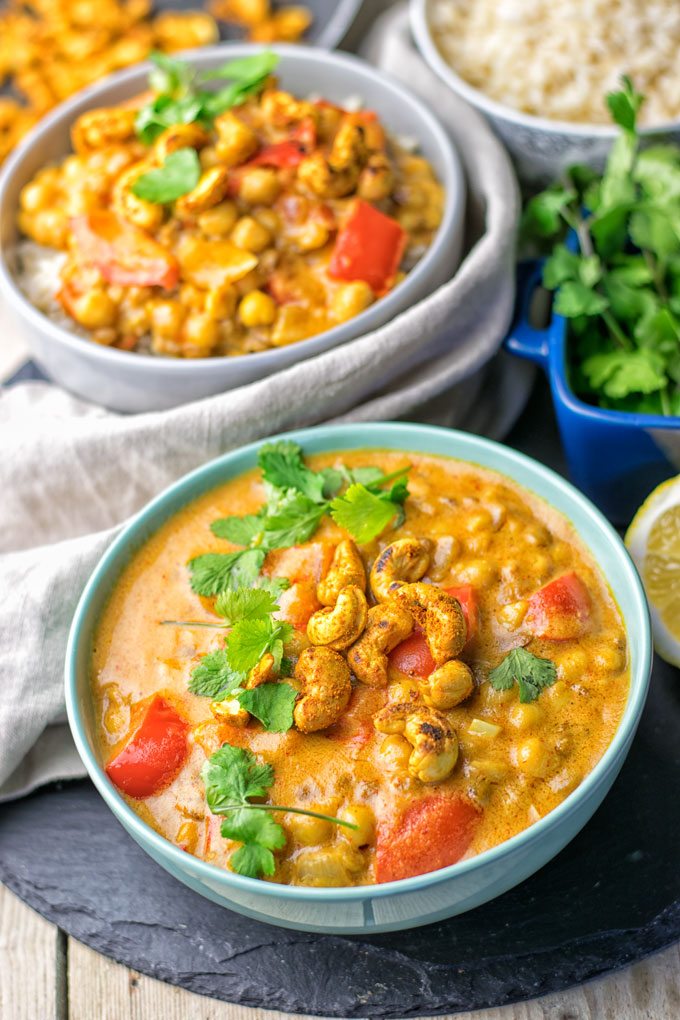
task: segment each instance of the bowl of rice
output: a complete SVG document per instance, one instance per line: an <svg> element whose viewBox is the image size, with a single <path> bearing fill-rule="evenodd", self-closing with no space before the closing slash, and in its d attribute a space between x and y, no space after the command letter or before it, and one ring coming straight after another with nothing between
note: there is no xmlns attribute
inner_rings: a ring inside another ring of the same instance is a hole
<svg viewBox="0 0 680 1020"><path fill-rule="evenodd" d="M680 142L680 70L676 59L680 46L680 4L670 0L531 0L410 0L411 25L418 48L430 67L451 89L481 111L511 153L523 183L536 186L554 180L566 166L577 162L600 166L616 136L605 101L606 94L617 88L624 73L647 98L640 119L642 133L657 140L660 136Z"/></svg>

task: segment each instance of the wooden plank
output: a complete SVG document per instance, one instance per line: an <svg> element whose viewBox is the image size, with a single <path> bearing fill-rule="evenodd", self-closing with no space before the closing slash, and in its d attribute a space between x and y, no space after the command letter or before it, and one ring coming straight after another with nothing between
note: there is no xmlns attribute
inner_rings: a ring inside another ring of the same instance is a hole
<svg viewBox="0 0 680 1020"><path fill-rule="evenodd" d="M55 994L56 984L56 960L57 930L0 884L0 1017L10 1020L53 1020L58 1014Z"/></svg>

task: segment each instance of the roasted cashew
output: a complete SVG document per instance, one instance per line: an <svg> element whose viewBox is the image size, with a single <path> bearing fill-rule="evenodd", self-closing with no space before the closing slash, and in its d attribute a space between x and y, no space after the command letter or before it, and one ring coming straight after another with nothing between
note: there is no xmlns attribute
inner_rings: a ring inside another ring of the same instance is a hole
<svg viewBox="0 0 680 1020"><path fill-rule="evenodd" d="M474 679L470 668L460 660L453 659L446 662L433 671L429 676L421 681L419 685L423 699L428 706L441 710L451 709L466 699L474 691Z"/></svg>
<svg viewBox="0 0 680 1020"><path fill-rule="evenodd" d="M267 651L259 661L248 673L245 685L246 689L252 689L270 681L274 678L276 672L275 667L275 661L273 655Z"/></svg>
<svg viewBox="0 0 680 1020"><path fill-rule="evenodd" d="M358 586L348 585L340 591L335 606L323 608L312 614L307 625L307 636L313 645L323 645L338 651L344 650L356 641L366 626L368 610L365 594Z"/></svg>
<svg viewBox="0 0 680 1020"><path fill-rule="evenodd" d="M459 655L467 640L467 625L459 601L436 586L419 582L401 586L393 594L394 600L409 612L424 631L429 649L435 664L439 666Z"/></svg>
<svg viewBox="0 0 680 1020"><path fill-rule="evenodd" d="M366 582L366 574L364 565L355 543L350 539L346 539L339 542L335 549L334 556L327 574L317 587L317 597L321 604L327 606L334 606L342 589L349 585L355 585L365 592Z"/></svg>
<svg viewBox="0 0 680 1020"><path fill-rule="evenodd" d="M178 199L175 204L175 211L178 216L183 217L197 215L220 203L225 196L229 183L230 172L225 166L215 166L203 172L196 186L189 192Z"/></svg>
<svg viewBox="0 0 680 1020"><path fill-rule="evenodd" d="M419 581L426 573L430 564L432 543L427 539L404 538L396 541L385 547L374 562L370 575L371 589L377 601L385 602L405 583Z"/></svg>
<svg viewBox="0 0 680 1020"><path fill-rule="evenodd" d="M124 219L143 229L153 231L161 225L164 213L162 205L144 200L136 196L131 190L136 180L153 167L146 161L135 163L124 171L115 182L112 193L111 206L114 212Z"/></svg>
<svg viewBox="0 0 680 1020"><path fill-rule="evenodd" d="M305 649L298 660L295 670L295 677L301 685L302 695L296 703L294 711L294 720L297 727L303 734L324 729L338 721L349 701L352 691L350 671L343 657L337 652L322 645Z"/></svg>
<svg viewBox="0 0 680 1020"><path fill-rule="evenodd" d="M392 604L373 606L368 612L366 629L359 639L349 650L347 658L350 667L361 682L371 687L386 687L388 680L388 653L412 632L414 624L412 616L399 606Z"/></svg>
<svg viewBox="0 0 680 1020"><path fill-rule="evenodd" d="M153 158L157 160L159 164L163 163L169 154L182 148L189 148L200 149L207 145L210 140L210 134L202 127L196 123L172 125L162 132L153 144L152 151Z"/></svg>
<svg viewBox="0 0 680 1020"><path fill-rule="evenodd" d="M329 198L339 198L347 195L356 188L361 171L366 162L368 154L361 125L345 122L337 132L327 159L320 150L305 159L298 166L298 178L320 197Z"/></svg>
<svg viewBox="0 0 680 1020"><path fill-rule="evenodd" d="M449 776L455 767L458 756L458 739L444 715L431 707L418 707L408 704L394 704L382 709L374 718L374 726L380 732L388 734L403 734L413 748L408 763L408 772L423 783L441 782Z"/></svg>
<svg viewBox="0 0 680 1020"><path fill-rule="evenodd" d="M101 108L89 111L78 118L71 130L71 136L74 149L76 153L83 154L115 144L131 140L135 135L136 110L130 108L120 107L116 108Z"/></svg>

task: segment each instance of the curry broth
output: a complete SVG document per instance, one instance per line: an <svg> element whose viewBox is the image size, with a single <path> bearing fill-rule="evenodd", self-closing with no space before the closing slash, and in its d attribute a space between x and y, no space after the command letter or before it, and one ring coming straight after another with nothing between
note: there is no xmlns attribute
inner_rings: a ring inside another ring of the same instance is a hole
<svg viewBox="0 0 680 1020"><path fill-rule="evenodd" d="M428 537L436 542L432 566L425 578L441 586L473 585L479 601L479 632L459 656L474 670L476 689L466 701L445 713L457 734L461 753L452 775L441 783L426 785L397 769L384 748L385 735L374 730L371 717L386 704L416 697L417 682L391 668L389 687L382 689L356 684L345 716L325 732L269 733L254 721L244 729L213 719L209 700L189 693L186 683L200 656L221 646L224 634L216 630L159 625L161 620L216 621L209 602L191 591L186 562L199 554L237 548L211 534L209 525L218 517L251 513L263 503L263 488L256 469L205 494L164 524L127 565L103 614L94 641L92 672L100 756L105 764L121 749L137 725L136 704L160 691L191 723L193 747L184 768L168 787L142 801L126 798L135 811L161 834L206 860L224 867L236 845L219 835L220 819L208 813L200 771L206 758L225 742L246 747L274 764L275 780L268 797L272 803L311 808L335 816L348 805L369 805L378 821L396 817L408 803L431 794L465 794L482 812L466 856L477 854L523 830L558 805L596 765L615 733L626 703L629 683L624 628L607 585L565 518L503 476L462 462L418 454L364 450L308 457L312 469L344 463L352 468L371 464L389 472L411 463L405 523L360 549L368 567L385 546L399 537ZM374 843L356 850L339 828L291 815L277 815L287 832L287 846L277 857L276 881L315 885L365 884L374 881ZM593 608L587 635L574 640L521 639L521 601L551 579L575 569L589 590ZM556 664L558 680L529 705L520 705L516 687L497 692L485 678L504 653L521 643ZM309 580L319 581L328 563L324 543L335 544L345 533L327 517L308 544L304 569ZM280 550L270 554L264 569L285 576L296 551ZM497 735L469 733L472 719L501 726Z"/></svg>

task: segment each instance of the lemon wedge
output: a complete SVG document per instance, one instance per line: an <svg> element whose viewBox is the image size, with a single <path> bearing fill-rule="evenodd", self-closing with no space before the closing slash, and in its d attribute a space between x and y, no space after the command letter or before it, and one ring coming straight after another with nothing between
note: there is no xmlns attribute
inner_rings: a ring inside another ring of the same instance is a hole
<svg viewBox="0 0 680 1020"><path fill-rule="evenodd" d="M625 536L625 543L640 573L650 605L655 648L662 658L676 666L680 666L680 474L658 486L645 501L637 512Z"/></svg>

